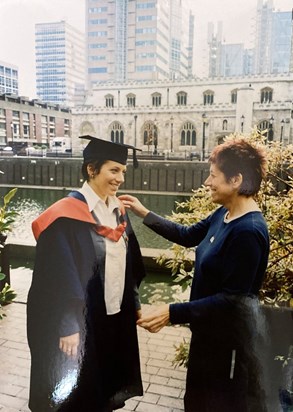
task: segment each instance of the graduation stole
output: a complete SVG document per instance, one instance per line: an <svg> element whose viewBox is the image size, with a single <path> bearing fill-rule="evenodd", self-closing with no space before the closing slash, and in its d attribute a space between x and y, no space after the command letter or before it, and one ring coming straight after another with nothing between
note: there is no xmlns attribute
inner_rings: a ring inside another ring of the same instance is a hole
<svg viewBox="0 0 293 412"><path fill-rule="evenodd" d="M117 209L117 217L120 222L115 229L106 226L100 225L98 219L95 219L88 209L88 206L83 195L77 191L73 191L67 197L60 200L55 203L43 212L37 219L32 222L32 229L35 239L38 240L40 234L56 220L59 218L69 218L93 224L96 232L102 236L116 242L119 240L124 233L127 225L125 209L123 204L119 201L120 205L119 209L120 213L120 217Z"/></svg>
<svg viewBox="0 0 293 412"><path fill-rule="evenodd" d="M96 232L100 235L109 239L112 241L118 242L118 241L124 233L126 229L127 223L125 219L125 210L124 206L121 201L120 209L119 207L120 215L119 217L118 210L119 209L115 209L116 214L117 218L117 221L121 221L115 229L113 229L107 226L101 225L99 221L94 212L92 212L93 217L94 216L96 223L95 227L94 227Z"/></svg>

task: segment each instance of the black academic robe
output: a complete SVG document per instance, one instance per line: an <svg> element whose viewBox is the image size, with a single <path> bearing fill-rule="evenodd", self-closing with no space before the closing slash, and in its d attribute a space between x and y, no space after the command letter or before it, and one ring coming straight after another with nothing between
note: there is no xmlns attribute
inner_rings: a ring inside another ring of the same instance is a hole
<svg viewBox="0 0 293 412"><path fill-rule="evenodd" d="M27 313L27 327L28 341L31 352L31 376L29 406L33 412L64 411L103 412L121 407L127 398L142 395L142 387L136 326L137 288L145 273L139 247L129 221L126 230L128 241L124 295L120 313L110 316L106 314L103 279L104 275L105 247L103 237L93 232L93 224L75 219L60 217L55 220L41 233L36 246L36 257L32 283L28 296ZM59 337L71 335L80 332L81 341L76 359L70 358L59 349Z"/></svg>

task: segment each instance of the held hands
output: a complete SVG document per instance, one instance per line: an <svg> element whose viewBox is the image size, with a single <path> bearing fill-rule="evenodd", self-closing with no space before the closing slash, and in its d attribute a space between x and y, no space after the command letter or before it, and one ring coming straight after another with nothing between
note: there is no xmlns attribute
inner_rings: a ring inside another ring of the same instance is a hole
<svg viewBox="0 0 293 412"><path fill-rule="evenodd" d="M162 328L168 324L170 319L169 307L168 303L164 305L158 306L158 307L154 309L148 314L143 316L138 320L137 321L137 325L138 325L153 333L159 332Z"/></svg>
<svg viewBox="0 0 293 412"><path fill-rule="evenodd" d="M63 337L60 337L59 344L59 349L63 352L68 356L74 357L77 355L77 351L79 344L80 340L80 336L79 333L75 333L75 334Z"/></svg>
<svg viewBox="0 0 293 412"><path fill-rule="evenodd" d="M144 218L149 212L149 211L136 197L129 195L122 195L118 197L120 201L122 201L125 207L130 209L131 210L138 216L142 218Z"/></svg>

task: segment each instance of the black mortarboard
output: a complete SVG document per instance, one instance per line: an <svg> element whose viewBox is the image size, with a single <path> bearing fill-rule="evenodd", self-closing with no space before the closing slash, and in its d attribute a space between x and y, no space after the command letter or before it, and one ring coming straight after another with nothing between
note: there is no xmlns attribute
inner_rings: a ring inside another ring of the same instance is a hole
<svg viewBox="0 0 293 412"><path fill-rule="evenodd" d="M86 139L90 141L83 151L84 161L105 160L110 160L126 165L127 161L128 153L128 149L133 149L133 164L135 168L138 167L138 164L136 156L136 151L141 149L134 148L134 146L112 142L101 139L89 135L80 136L81 139Z"/></svg>

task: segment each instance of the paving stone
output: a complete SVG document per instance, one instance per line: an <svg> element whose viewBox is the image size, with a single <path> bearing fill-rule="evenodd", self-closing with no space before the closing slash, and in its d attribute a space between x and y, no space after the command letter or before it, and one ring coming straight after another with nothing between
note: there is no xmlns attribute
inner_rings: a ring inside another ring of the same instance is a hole
<svg viewBox="0 0 293 412"><path fill-rule="evenodd" d="M186 372L176 369L172 369L160 368L157 374L160 376L165 376L181 380L185 380L186 376Z"/></svg>
<svg viewBox="0 0 293 412"><path fill-rule="evenodd" d="M158 367L150 366L147 365L146 367L146 371L147 373L156 375L158 373L159 369Z"/></svg>
<svg viewBox="0 0 293 412"><path fill-rule="evenodd" d="M160 405L168 407L173 410L173 408L176 408L180 410L184 410L184 404L182 399L174 398L175 397L160 396L158 403Z"/></svg>
<svg viewBox="0 0 293 412"><path fill-rule="evenodd" d="M24 407L27 402L26 401L26 400L0 393L0 405L3 407L14 408L19 408ZM4 408L3 410L6 412Z"/></svg>
<svg viewBox="0 0 293 412"><path fill-rule="evenodd" d="M150 375L150 383L154 383L164 385L168 385L169 379L169 378L161 376L155 375Z"/></svg>
<svg viewBox="0 0 293 412"><path fill-rule="evenodd" d="M182 339L182 336L190 336L190 332L187 328L168 326L157 334L152 334L142 328L138 328L143 386L145 395L127 400L125 407L119 411L152 412L182 412L186 372L185 368L175 368L172 364L175 353L174 344ZM0 391L0 412L30 412L27 405L29 393L30 355L26 335L26 304L14 303L5 308L8 317L0 322L0 354L1 362Z"/></svg>
<svg viewBox="0 0 293 412"><path fill-rule="evenodd" d="M117 412L128 411L135 411L138 404L138 401L132 399L128 399L130 400L126 401L125 407L122 409L117 410Z"/></svg>
<svg viewBox="0 0 293 412"><path fill-rule="evenodd" d="M149 403L142 402L140 403L139 403L136 409L137 412L171 412L170 409L163 406L156 405Z"/></svg>
<svg viewBox="0 0 293 412"><path fill-rule="evenodd" d="M0 387L1 393L7 395L15 396L19 394L23 389L21 386L15 385L14 384L1 382Z"/></svg>
<svg viewBox="0 0 293 412"><path fill-rule="evenodd" d="M186 384L185 379L183 380L175 379L171 378L170 380L169 378L168 384L169 386L173 386L181 389L185 389Z"/></svg>
<svg viewBox="0 0 293 412"><path fill-rule="evenodd" d="M167 386L163 385L154 384L150 384L149 389L148 387L148 392L152 393L156 393L156 394L169 396L174 397L179 397L181 390L177 388Z"/></svg>
<svg viewBox="0 0 293 412"><path fill-rule="evenodd" d="M141 397L140 402L150 403L154 404L158 404L157 403L159 399L159 395L151 393L147 393L149 392L146 393Z"/></svg>
<svg viewBox="0 0 293 412"><path fill-rule="evenodd" d="M3 343L2 347L6 347L8 348L20 350L25 351L28 353L29 353L29 349L27 343L19 342L7 341L7 340Z"/></svg>
<svg viewBox="0 0 293 412"><path fill-rule="evenodd" d="M150 358L149 360L148 358L147 365L149 366L153 366L161 368L161 367L168 368L173 368L173 367L170 361L157 359Z"/></svg>

